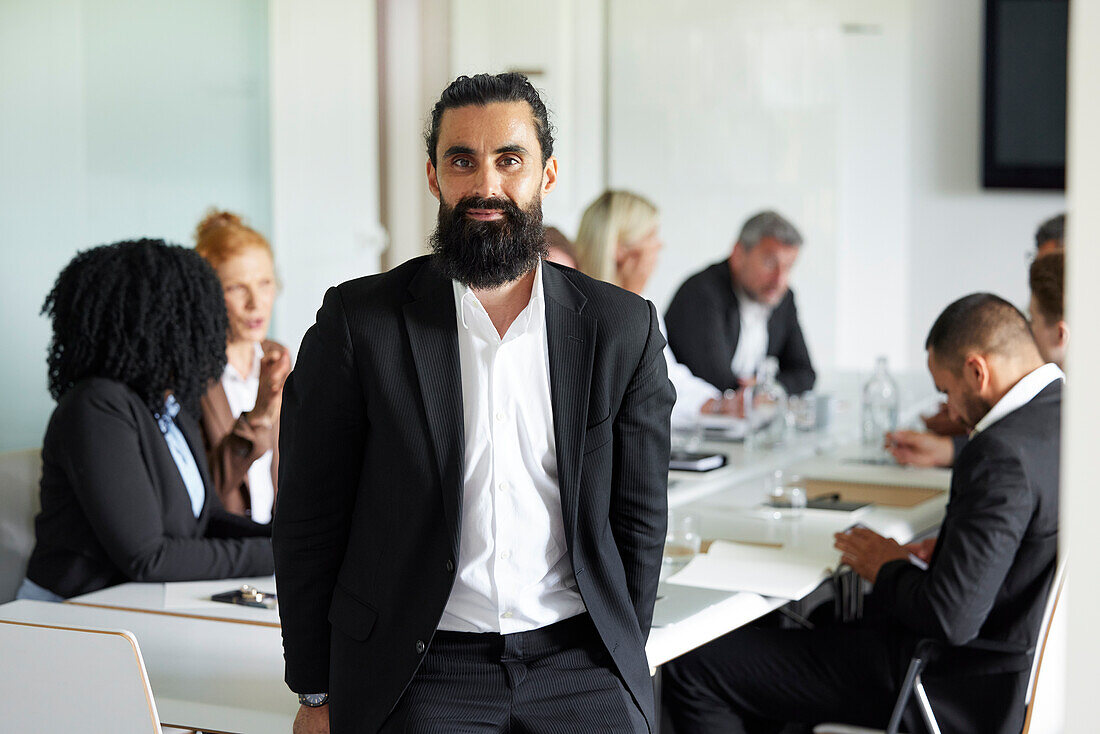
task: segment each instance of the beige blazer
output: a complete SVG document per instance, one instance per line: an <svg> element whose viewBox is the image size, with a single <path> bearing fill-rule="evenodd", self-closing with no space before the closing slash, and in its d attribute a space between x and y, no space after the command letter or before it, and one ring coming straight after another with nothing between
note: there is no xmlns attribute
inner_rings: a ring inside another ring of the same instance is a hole
<svg viewBox="0 0 1100 734"><path fill-rule="evenodd" d="M269 449L273 450L271 469L273 486L277 497L278 489L278 419L268 428L255 428L242 418L234 418L220 380L213 380L201 400L203 438L216 491L227 511L248 517L251 513L251 507L247 472L251 465ZM276 342L267 340L261 344L265 353L274 348L287 349Z"/></svg>

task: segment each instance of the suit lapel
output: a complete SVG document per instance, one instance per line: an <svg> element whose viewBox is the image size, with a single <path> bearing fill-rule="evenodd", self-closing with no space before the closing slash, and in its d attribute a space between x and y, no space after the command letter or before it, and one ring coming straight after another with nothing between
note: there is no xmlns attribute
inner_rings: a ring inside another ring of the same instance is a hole
<svg viewBox="0 0 1100 734"><path fill-rule="evenodd" d="M559 487L565 531L569 547L573 547L573 538L576 522L582 460L596 338L596 320L581 313L586 300L582 293L560 272L545 263L542 269L545 300L550 382Z"/></svg>
<svg viewBox="0 0 1100 734"><path fill-rule="evenodd" d="M772 310L769 316L767 324L768 340L769 338L766 354L772 356L778 356L779 351L778 346L785 341L784 337L787 324L784 314L784 310L787 299L791 297L789 291L782 300Z"/></svg>
<svg viewBox="0 0 1100 734"><path fill-rule="evenodd" d="M404 316L443 493L442 499L447 523L452 533L452 548L457 558L464 468L464 439L461 373L452 282L438 274L427 260L408 286L415 299L404 306Z"/></svg>
<svg viewBox="0 0 1100 734"><path fill-rule="evenodd" d="M719 279L722 291L728 294L730 308L727 312L729 343L733 345L734 352L730 354L731 363L740 337L740 301L733 286L732 276L727 260L717 264L720 268Z"/></svg>

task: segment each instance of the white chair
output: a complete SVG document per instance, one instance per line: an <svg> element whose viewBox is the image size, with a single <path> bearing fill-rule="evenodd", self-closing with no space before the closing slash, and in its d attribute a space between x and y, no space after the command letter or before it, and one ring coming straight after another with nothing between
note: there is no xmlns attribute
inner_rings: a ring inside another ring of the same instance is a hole
<svg viewBox="0 0 1100 734"><path fill-rule="evenodd" d="M1038 634L1027 688L1025 720L1022 734L1028 734L1032 731L1043 734L1058 734L1064 725L1064 665L1066 650L1065 625L1065 605L1060 603L1065 590L1066 576L1066 557L1063 553L1059 559L1054 579L1051 585ZM898 734L902 716L911 694L915 696L927 729L933 734L940 734L940 730L920 676L928 658L920 653L920 646L911 660L908 673L899 696L886 734ZM815 726L813 734L883 734L882 730L839 724L828 723ZM1048 673L1043 677L1044 668Z"/></svg>
<svg viewBox="0 0 1100 734"><path fill-rule="evenodd" d="M40 509L39 483L41 475L41 457L39 448L0 453L0 604L13 599L24 577L28 560L35 543L34 518Z"/></svg>
<svg viewBox="0 0 1100 734"><path fill-rule="evenodd" d="M162 730L143 660L135 637L127 631L70 628L0 620L0 709L4 732L55 732L78 731L84 734L117 734L121 732L140 734L161 734Z"/></svg>

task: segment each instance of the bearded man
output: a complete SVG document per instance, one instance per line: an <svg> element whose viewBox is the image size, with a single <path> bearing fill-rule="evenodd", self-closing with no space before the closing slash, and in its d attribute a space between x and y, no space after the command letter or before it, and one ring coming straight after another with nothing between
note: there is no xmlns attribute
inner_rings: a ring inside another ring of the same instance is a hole
<svg viewBox="0 0 1100 734"><path fill-rule="evenodd" d="M588 730L641 733L654 729L652 690L645 653L665 534L669 417L675 393L668 382L655 309L638 296L546 262L540 201L555 188L558 173L546 107L526 78L518 73L457 78L434 106L427 136L427 185L440 204L431 253L382 274L350 281L328 291L284 390L281 431L280 498L274 522L274 545L288 684L302 701L295 732L548 732Z"/></svg>

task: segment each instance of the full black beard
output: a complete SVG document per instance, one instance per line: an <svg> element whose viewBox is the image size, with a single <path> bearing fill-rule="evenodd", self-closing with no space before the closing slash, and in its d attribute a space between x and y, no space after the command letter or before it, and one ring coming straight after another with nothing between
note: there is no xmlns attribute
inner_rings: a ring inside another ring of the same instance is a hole
<svg viewBox="0 0 1100 734"><path fill-rule="evenodd" d="M474 289L493 289L513 281L535 268L547 251L542 220L541 202L536 196L528 210L520 209L511 199L468 197L461 200L452 209L440 201L436 228L429 240L436 268L445 276ZM464 216L471 209L498 209L504 213L503 219L495 221L475 221Z"/></svg>

